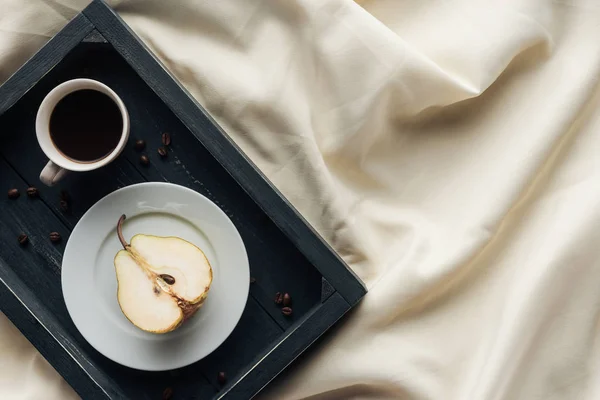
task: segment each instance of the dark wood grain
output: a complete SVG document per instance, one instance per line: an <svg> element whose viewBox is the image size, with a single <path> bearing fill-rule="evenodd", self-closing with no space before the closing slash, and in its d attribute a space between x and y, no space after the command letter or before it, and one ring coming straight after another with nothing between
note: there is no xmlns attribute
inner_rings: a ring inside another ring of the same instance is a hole
<svg viewBox="0 0 600 400"><path fill-rule="evenodd" d="M21 266L15 268L15 272L22 280L46 295L47 305L52 312L56 312L63 323L67 322L68 317L64 315L64 306L60 284L60 267L62 259L62 253L70 232L47 208L39 199L31 199L26 196L25 191L27 186L19 176L0 158L0 187L4 193L0 198L0 209L2 213L0 220L0 256L10 265ZM9 199L5 194L9 188L16 188L22 193L18 199ZM57 231L64 237L60 243L52 243L49 238L49 233ZM25 246L20 245L16 238L22 233L29 235L29 243Z"/></svg>
<svg viewBox="0 0 600 400"><path fill-rule="evenodd" d="M78 14L75 18L68 23L64 28L43 47L21 68L6 81L0 88L0 115L14 104L25 93L36 84L37 81L42 78L44 74L63 58L71 49L78 45L81 41L94 27L83 14ZM0 136L5 132L0 129Z"/></svg>
<svg viewBox="0 0 600 400"><path fill-rule="evenodd" d="M82 41L82 43L107 43L107 40L95 29L93 29Z"/></svg>
<svg viewBox="0 0 600 400"><path fill-rule="evenodd" d="M335 294L335 290L327 280L323 277L322 279L321 288L321 302L325 302L334 292Z"/></svg>
<svg viewBox="0 0 600 400"><path fill-rule="evenodd" d="M366 294L366 289L360 280L345 264L342 260L256 167L208 114L167 71L156 58L117 15L103 1L93 1L83 12L99 31L115 48L149 86L200 141L208 151L252 198L291 241L351 305L355 304Z"/></svg>

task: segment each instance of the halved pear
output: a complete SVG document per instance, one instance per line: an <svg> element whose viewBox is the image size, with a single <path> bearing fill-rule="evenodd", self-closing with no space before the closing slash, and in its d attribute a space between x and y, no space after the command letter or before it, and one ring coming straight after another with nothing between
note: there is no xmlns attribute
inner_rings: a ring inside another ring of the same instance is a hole
<svg viewBox="0 0 600 400"><path fill-rule="evenodd" d="M114 258L114 262L118 284L117 297L120 308L129 321L141 330L154 333L166 333L174 330L191 317L203 304L208 294L213 277L211 265L202 250L186 240L176 237L163 237L140 234L133 236L129 245L125 240L122 233L122 225L127 216L121 215L117 225L117 234L124 249L119 251Z"/></svg>

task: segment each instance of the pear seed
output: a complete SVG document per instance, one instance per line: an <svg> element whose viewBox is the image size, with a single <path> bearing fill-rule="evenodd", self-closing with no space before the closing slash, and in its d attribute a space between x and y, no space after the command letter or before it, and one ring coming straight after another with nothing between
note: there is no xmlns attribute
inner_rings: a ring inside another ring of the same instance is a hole
<svg viewBox="0 0 600 400"><path fill-rule="evenodd" d="M160 277L162 279L168 284L171 285L175 284L175 279L173 276L166 274L161 274Z"/></svg>

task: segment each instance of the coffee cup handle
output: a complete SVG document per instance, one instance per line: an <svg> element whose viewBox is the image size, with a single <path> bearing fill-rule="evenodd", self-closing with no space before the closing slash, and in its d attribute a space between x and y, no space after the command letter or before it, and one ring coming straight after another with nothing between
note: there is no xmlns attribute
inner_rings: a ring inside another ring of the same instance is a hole
<svg viewBox="0 0 600 400"><path fill-rule="evenodd" d="M40 177L41 182L48 186L54 186L59 181L67 174L67 170L57 165L51 161L48 162L41 172Z"/></svg>

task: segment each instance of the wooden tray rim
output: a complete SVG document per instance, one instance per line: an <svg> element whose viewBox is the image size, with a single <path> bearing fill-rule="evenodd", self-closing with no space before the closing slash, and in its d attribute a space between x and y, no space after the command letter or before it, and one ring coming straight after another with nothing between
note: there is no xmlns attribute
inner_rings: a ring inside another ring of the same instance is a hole
<svg viewBox="0 0 600 400"><path fill-rule="evenodd" d="M108 41L189 130L272 220L323 276L323 286L331 285L328 296L322 299L322 303L285 332L286 336L272 346L264 354L260 354L238 382L231 382L216 398L249 398L255 395L349 310L359 302L366 293L365 286L343 261L245 155L192 96L177 81L116 13L102 0L94 0L74 18L0 87L0 116L10 108L73 49L82 41ZM2 310L82 397L125 398L109 377L97 369L78 348L76 343L63 333L53 316L44 310L29 289L0 258L0 297Z"/></svg>

